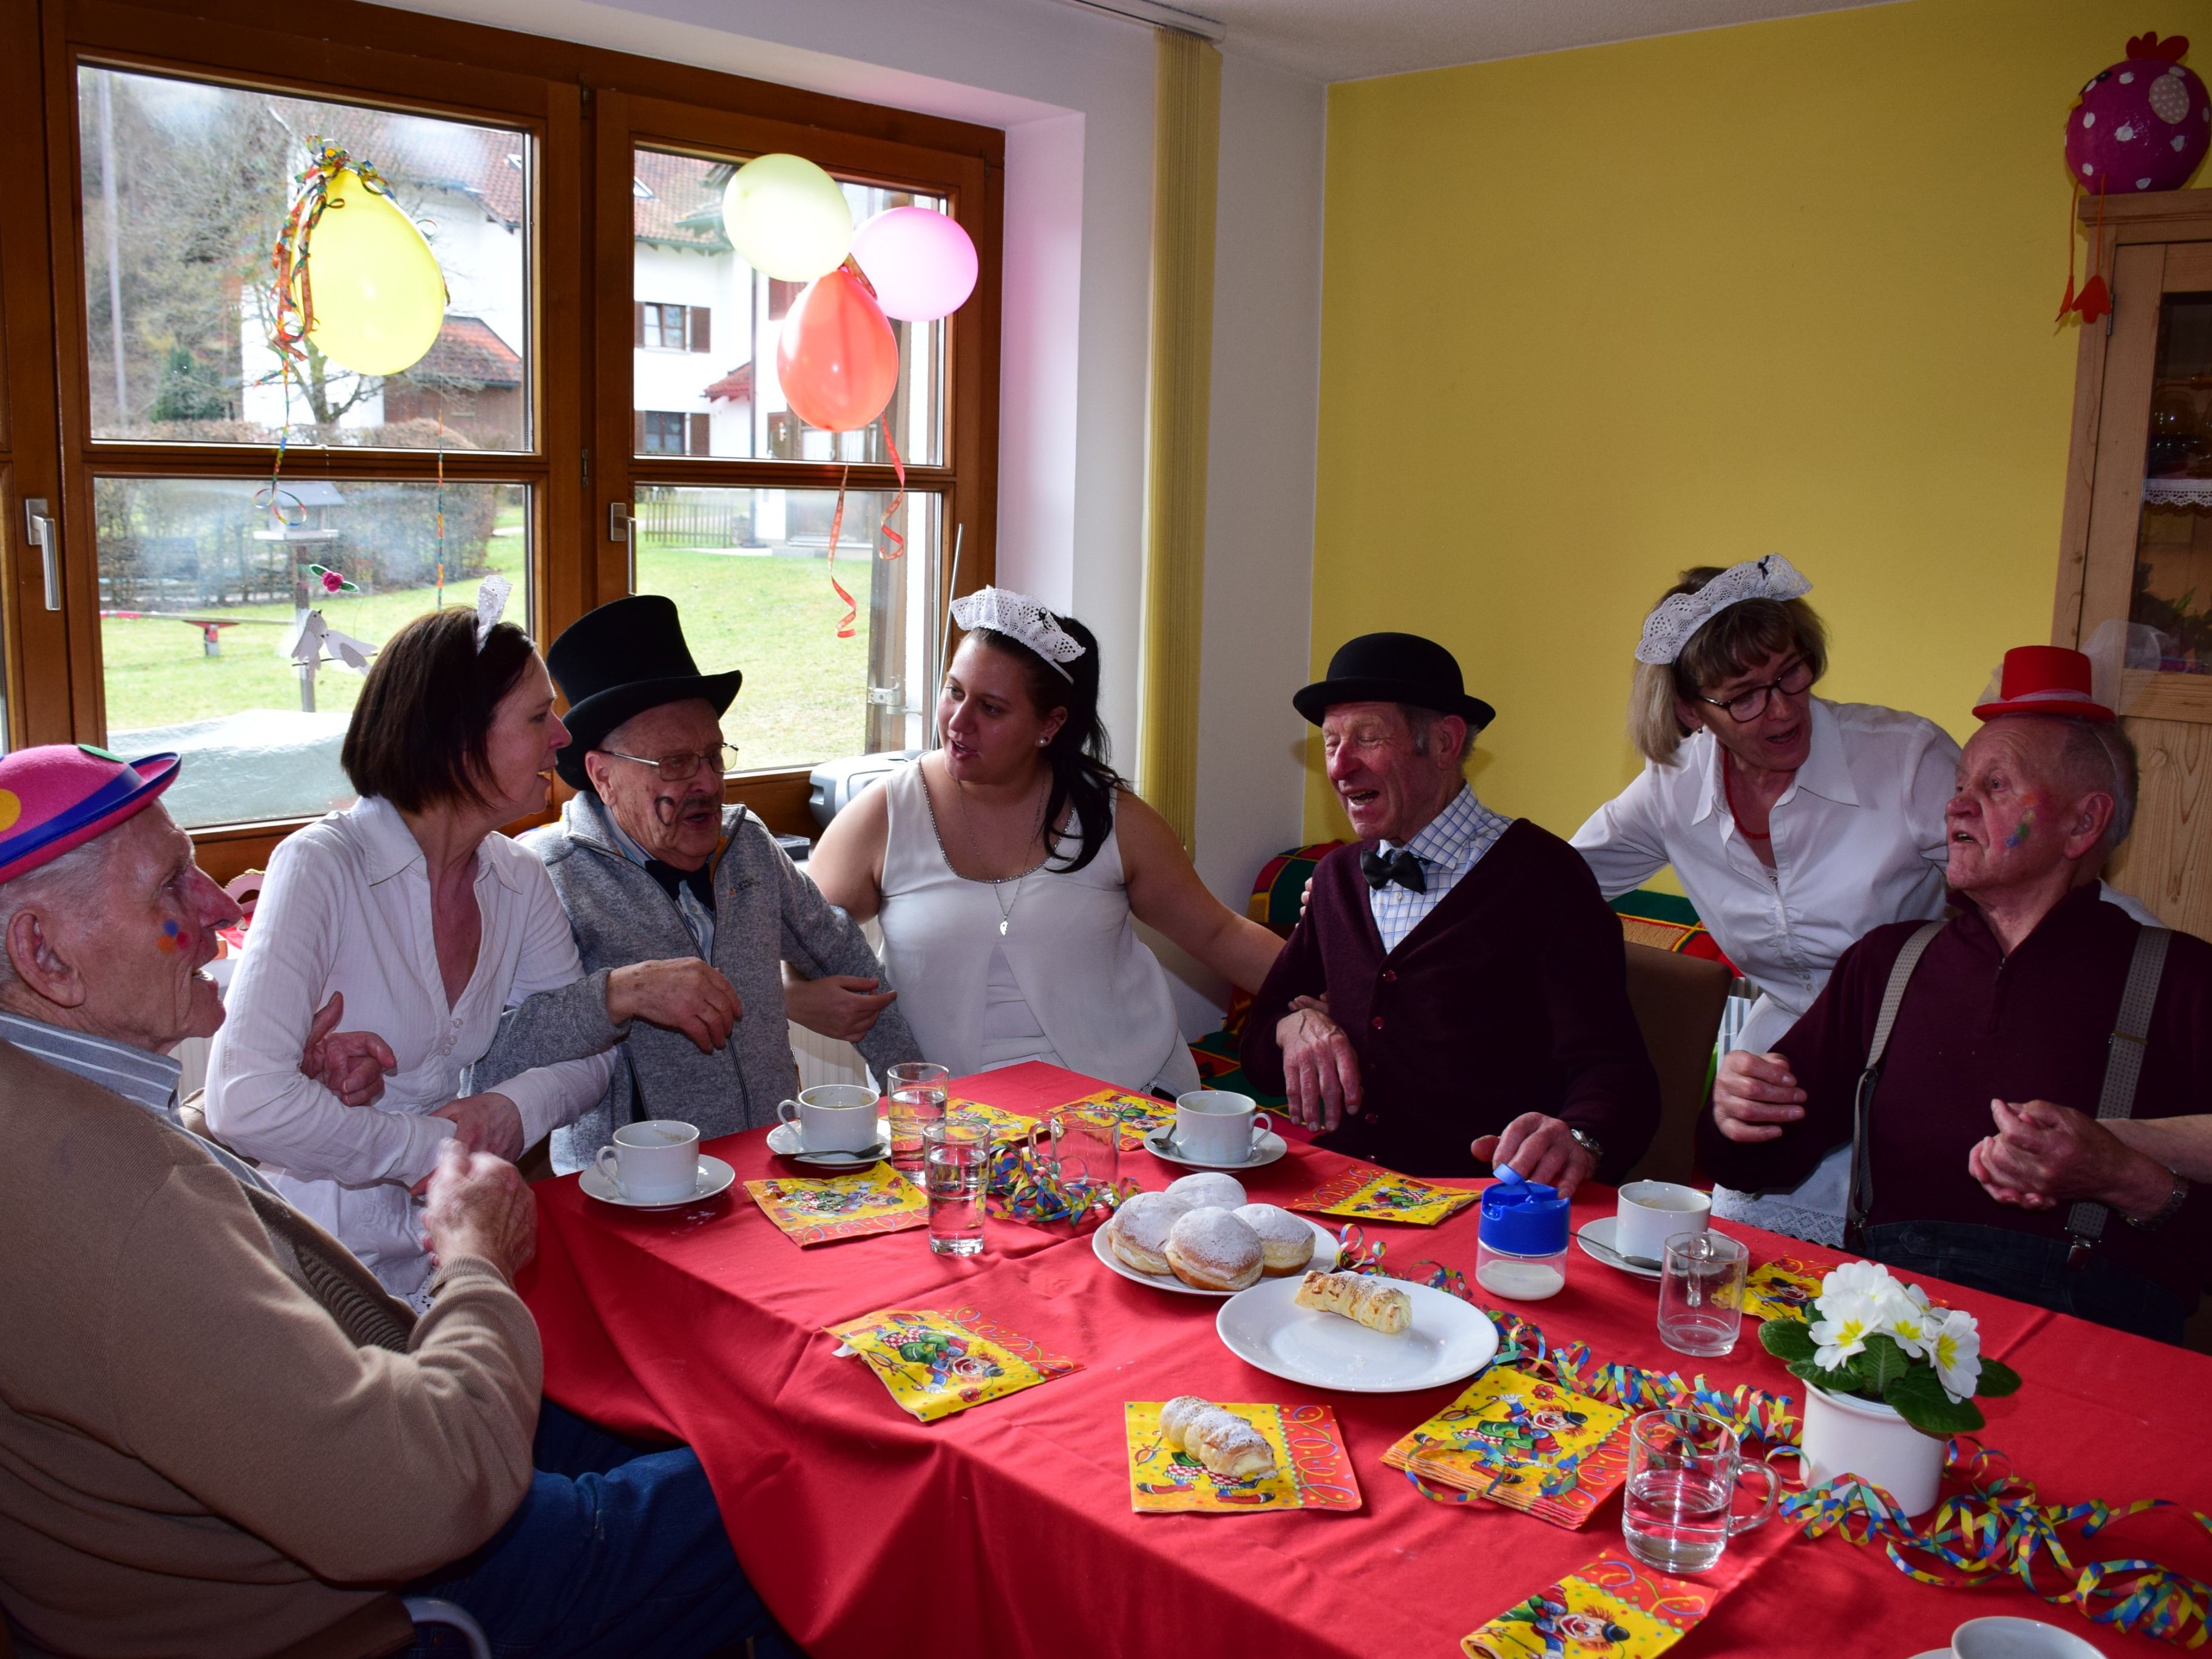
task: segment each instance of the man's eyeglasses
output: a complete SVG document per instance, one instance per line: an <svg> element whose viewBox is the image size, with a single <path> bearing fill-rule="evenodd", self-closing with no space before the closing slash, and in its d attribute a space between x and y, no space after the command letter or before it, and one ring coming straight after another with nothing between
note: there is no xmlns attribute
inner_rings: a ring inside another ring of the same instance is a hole
<svg viewBox="0 0 2212 1659"><path fill-rule="evenodd" d="M680 753L655 757L635 756L603 748L598 752L655 768L662 781L682 783L694 778L703 767L726 776L738 751L734 745L717 744L696 753Z"/></svg>
<svg viewBox="0 0 2212 1659"><path fill-rule="evenodd" d="M1738 723L1746 723L1759 718L1765 711L1771 694L1778 691L1787 696L1799 696L1808 690L1814 678L1811 666L1802 661L1791 665L1777 679L1741 692L1727 700L1701 696L1698 700L1723 708Z"/></svg>

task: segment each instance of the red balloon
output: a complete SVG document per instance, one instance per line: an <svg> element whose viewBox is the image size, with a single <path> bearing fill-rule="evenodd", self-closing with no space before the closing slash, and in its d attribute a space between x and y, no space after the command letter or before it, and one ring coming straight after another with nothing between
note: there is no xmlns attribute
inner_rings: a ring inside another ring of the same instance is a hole
<svg viewBox="0 0 2212 1659"><path fill-rule="evenodd" d="M787 402L808 424L829 431L855 430L867 426L884 410L895 388L898 367L897 344L888 320L864 282L842 265L804 288L782 321L777 351L778 376Z"/></svg>

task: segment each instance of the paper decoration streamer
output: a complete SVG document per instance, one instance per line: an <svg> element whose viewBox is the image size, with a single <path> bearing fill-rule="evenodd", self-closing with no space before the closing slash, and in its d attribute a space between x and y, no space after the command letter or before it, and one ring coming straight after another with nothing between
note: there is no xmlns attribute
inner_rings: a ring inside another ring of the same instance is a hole
<svg viewBox="0 0 2212 1659"><path fill-rule="evenodd" d="M1033 1144L1003 1142L995 1146L986 1175L986 1194L998 1203L995 1212L1014 1218L1042 1224L1074 1222L1089 1214L1102 1222L1139 1188L1134 1178L1126 1178L1112 1186L1082 1179L1062 1182L1048 1161L1037 1156Z"/></svg>

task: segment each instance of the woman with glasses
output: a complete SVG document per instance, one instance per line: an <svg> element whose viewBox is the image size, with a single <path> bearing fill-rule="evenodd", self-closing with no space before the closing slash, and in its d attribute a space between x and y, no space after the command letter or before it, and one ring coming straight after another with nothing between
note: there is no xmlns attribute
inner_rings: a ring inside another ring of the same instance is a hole
<svg viewBox="0 0 2212 1659"><path fill-rule="evenodd" d="M1827 663L1824 625L1803 598L1811 584L1778 554L1729 568L1692 568L1654 606L1637 647L1629 732L1648 763L1626 790L1592 815L1573 838L1608 899L1634 889L1669 865L1719 946L1759 993L1737 1045L1765 1053L1810 1006L1844 950L1876 926L1942 915L1947 844L1944 809L1954 790L1958 744L1929 720L1881 706L1833 703L1811 695ZM1759 1196L1716 1188L1714 1213L1831 1245L1841 1245L1849 1150L1846 1144L1793 1192Z"/></svg>

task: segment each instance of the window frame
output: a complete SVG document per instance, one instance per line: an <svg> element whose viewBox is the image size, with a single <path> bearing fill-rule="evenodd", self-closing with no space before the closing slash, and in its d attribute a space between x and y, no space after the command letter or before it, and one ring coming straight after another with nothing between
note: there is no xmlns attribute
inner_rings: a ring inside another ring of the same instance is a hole
<svg viewBox="0 0 2212 1659"><path fill-rule="evenodd" d="M11 744L100 740L106 736L92 490L95 475L237 477L262 468L267 451L220 445L92 441L76 90L80 64L250 87L522 129L534 139L530 283L532 448L516 453L446 452L447 478L519 483L530 489L534 629L546 641L586 611L629 592L629 548L611 532L610 506L634 501L637 483L835 489L838 464L631 453L632 143L744 154L791 149L836 170L948 197L977 246L981 270L975 295L948 329L945 465L908 468L909 487L944 495L945 535L963 534L958 592L986 585L994 573L1004 135L996 130L535 35L343 0L317 7L312 38L270 23L259 0L44 0L8 11L0 85L37 93L45 116L0 136L0 155L17 164L0 183L0 207L15 209L0 264L0 465L8 725ZM335 480L434 477L435 453L292 447L283 461L287 477ZM789 769L736 777L727 790L777 830L811 833L806 770ZM52 499L63 529L64 610L44 611L38 553L22 544L20 496ZM223 875L259 862L303 818L196 830L208 868ZM852 488L888 488L890 468L854 465ZM386 46L404 15L406 50ZM623 174L611 189L607 159L620 155Z"/></svg>

